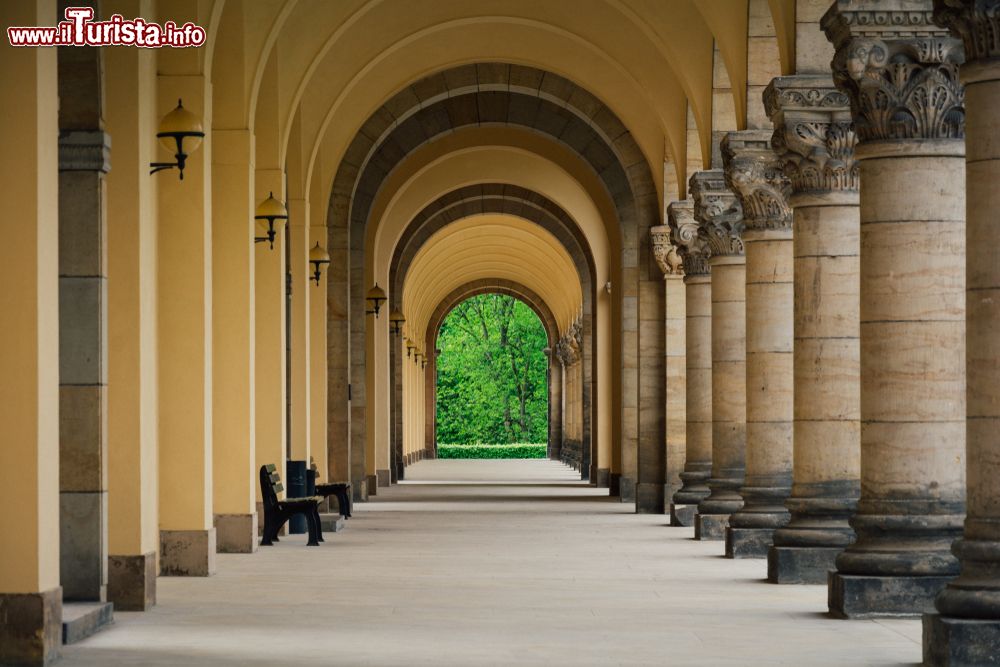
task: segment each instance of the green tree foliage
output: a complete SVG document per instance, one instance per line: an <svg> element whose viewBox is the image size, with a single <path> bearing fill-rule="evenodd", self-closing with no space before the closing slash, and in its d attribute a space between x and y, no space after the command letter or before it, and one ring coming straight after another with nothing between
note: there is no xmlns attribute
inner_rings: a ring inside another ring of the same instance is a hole
<svg viewBox="0 0 1000 667"><path fill-rule="evenodd" d="M484 294L469 298L454 308L442 322L438 340L437 417L438 442L449 444L489 444L544 443L547 439L547 361L543 351L547 344L546 332L536 314L524 303L508 295Z"/></svg>

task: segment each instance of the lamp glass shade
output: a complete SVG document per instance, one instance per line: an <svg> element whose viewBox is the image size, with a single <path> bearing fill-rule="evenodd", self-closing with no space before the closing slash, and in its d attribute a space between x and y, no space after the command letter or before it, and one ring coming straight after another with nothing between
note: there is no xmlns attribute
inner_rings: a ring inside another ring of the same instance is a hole
<svg viewBox="0 0 1000 667"><path fill-rule="evenodd" d="M201 120L187 109L183 108L181 100L178 100L178 106L163 117L158 128L157 135L161 144L173 154L177 151L176 136L187 140L183 142L183 148L186 154L190 154L199 147L204 136L204 132Z"/></svg>
<svg viewBox="0 0 1000 667"><path fill-rule="evenodd" d="M309 251L309 261L314 264L326 264L330 263L330 257L328 252L324 248L320 247L318 241L315 246Z"/></svg>
<svg viewBox="0 0 1000 667"><path fill-rule="evenodd" d="M405 318L402 313L398 310L393 310L390 315L390 323L398 325L405 323Z"/></svg>
<svg viewBox="0 0 1000 667"><path fill-rule="evenodd" d="M266 199L257 206L254 216L256 220L288 220L288 215L287 210L282 202L274 198L273 193L270 193L268 198Z"/></svg>
<svg viewBox="0 0 1000 667"><path fill-rule="evenodd" d="M386 300L387 298L385 291L376 284L367 292L366 299L373 301L380 302Z"/></svg>

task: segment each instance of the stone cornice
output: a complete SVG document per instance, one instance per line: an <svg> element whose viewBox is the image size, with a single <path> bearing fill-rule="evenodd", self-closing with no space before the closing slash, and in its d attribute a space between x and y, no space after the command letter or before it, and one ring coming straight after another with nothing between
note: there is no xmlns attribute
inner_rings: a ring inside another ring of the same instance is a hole
<svg viewBox="0 0 1000 667"><path fill-rule="evenodd" d="M861 143L898 140L960 139L964 137L964 92L958 77L958 66L963 61L962 44L932 22L931 0L837 0L821 19L821 26L837 50L831 64L835 85L849 95L858 138Z"/></svg>
<svg viewBox="0 0 1000 667"><path fill-rule="evenodd" d="M859 188L859 166L853 153L857 141L847 95L835 88L830 77L814 75L800 75L774 78L764 92L765 109L775 128L771 142L772 147L782 162L785 175L789 178L793 193L857 192Z"/></svg>
<svg viewBox="0 0 1000 667"><path fill-rule="evenodd" d="M693 203L689 200L671 202L667 207L668 217L668 226L673 244L677 249L683 264L685 276L710 275L710 267L708 263L711 253L706 240L698 235L698 223L695 219Z"/></svg>
<svg viewBox="0 0 1000 667"><path fill-rule="evenodd" d="M713 257L744 255L744 249L741 236L744 228L742 208L737 197L727 186L724 172L720 169L695 172L689 182L689 188L694 204L694 216L699 224L698 234L707 244Z"/></svg>
<svg viewBox="0 0 1000 667"><path fill-rule="evenodd" d="M665 225L651 227L649 231L652 251L655 259L664 276L683 276L682 260L670 237L670 228Z"/></svg>
<svg viewBox="0 0 1000 667"><path fill-rule="evenodd" d="M934 0L933 20L938 25L949 30L952 35L963 41L966 62L1000 58L1000 0Z"/></svg>
<svg viewBox="0 0 1000 667"><path fill-rule="evenodd" d="M59 132L58 145L58 167L60 171L99 171L105 173L110 172L110 157L111 137L106 133L99 130L65 130Z"/></svg>
<svg viewBox="0 0 1000 667"><path fill-rule="evenodd" d="M721 146L726 182L740 200L745 228L753 231L776 230L791 230L792 212L787 200L791 193L791 185L783 170L781 161L771 146L772 132L764 130L747 130L729 133L722 139Z"/></svg>

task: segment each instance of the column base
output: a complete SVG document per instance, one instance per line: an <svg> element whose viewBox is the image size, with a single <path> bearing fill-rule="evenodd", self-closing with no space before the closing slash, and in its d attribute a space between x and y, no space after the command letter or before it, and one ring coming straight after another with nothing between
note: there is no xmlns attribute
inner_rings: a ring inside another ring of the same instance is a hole
<svg viewBox="0 0 1000 667"><path fill-rule="evenodd" d="M155 552L138 555L109 555L108 601L113 603L117 611L146 611L156 604L156 583L157 565Z"/></svg>
<svg viewBox="0 0 1000 667"><path fill-rule="evenodd" d="M608 485L609 491L609 495L613 497L620 497L621 490L621 476L619 473L609 472L609 481Z"/></svg>
<svg viewBox="0 0 1000 667"><path fill-rule="evenodd" d="M610 488L610 471L606 468L597 468L591 481L597 488Z"/></svg>
<svg viewBox="0 0 1000 667"><path fill-rule="evenodd" d="M619 482L619 496L621 502L635 502L636 496L635 482L630 478L621 475Z"/></svg>
<svg viewBox="0 0 1000 667"><path fill-rule="evenodd" d="M60 586L43 592L22 594L0 593L0 647L0 665L47 665L58 659L62 636L62 591Z"/></svg>
<svg viewBox="0 0 1000 667"><path fill-rule="evenodd" d="M391 475L390 470L387 469L383 470L376 470L376 480L377 486L382 487L387 487L391 485Z"/></svg>
<svg viewBox="0 0 1000 667"><path fill-rule="evenodd" d="M662 484L655 484L641 483L636 486L636 511L640 514L664 514L664 488Z"/></svg>
<svg viewBox="0 0 1000 667"><path fill-rule="evenodd" d="M890 616L913 616L934 612L934 599L954 576L885 576L851 575L830 571L828 582L828 607L831 615L841 618L856 619Z"/></svg>
<svg viewBox="0 0 1000 667"><path fill-rule="evenodd" d="M367 478L362 477L360 478L352 478L351 482L352 484L353 501L358 502L363 502L367 501L368 488L367 487Z"/></svg>
<svg viewBox="0 0 1000 667"><path fill-rule="evenodd" d="M728 527L729 515L715 515L697 514L695 517L695 539L703 541L722 541L725 537L726 527Z"/></svg>
<svg viewBox="0 0 1000 667"><path fill-rule="evenodd" d="M253 553L257 550L258 544L256 527L257 523L257 516L255 512L250 514L215 514L214 519L214 526L216 533L216 547L218 553Z"/></svg>
<svg viewBox="0 0 1000 667"><path fill-rule="evenodd" d="M366 501L368 496L373 496L377 495L378 482L377 475L367 475L365 479L365 485L367 492L365 497Z"/></svg>
<svg viewBox="0 0 1000 667"><path fill-rule="evenodd" d="M106 584L107 536L107 491L91 492L60 492L60 580L64 601L104 602L107 598Z"/></svg>
<svg viewBox="0 0 1000 667"><path fill-rule="evenodd" d="M962 619L942 616L936 612L923 615L923 664L929 667L975 667L1000 666L1000 620L986 620Z"/></svg>
<svg viewBox="0 0 1000 667"><path fill-rule="evenodd" d="M766 558L769 550L772 545L774 528L745 528L728 526L725 533L725 557L730 558L750 558L759 559Z"/></svg>
<svg viewBox="0 0 1000 667"><path fill-rule="evenodd" d="M160 530L160 575L165 576L210 576L216 572L216 532L214 527L208 530L176 531Z"/></svg>
<svg viewBox="0 0 1000 667"><path fill-rule="evenodd" d="M836 558L843 550L839 548L815 547L796 547L772 546L768 552L768 581L777 584L827 584L830 573L836 570Z"/></svg>
<svg viewBox="0 0 1000 667"><path fill-rule="evenodd" d="M670 525L678 527L690 527L694 525L697 511L697 505L681 505L674 503L670 503Z"/></svg>

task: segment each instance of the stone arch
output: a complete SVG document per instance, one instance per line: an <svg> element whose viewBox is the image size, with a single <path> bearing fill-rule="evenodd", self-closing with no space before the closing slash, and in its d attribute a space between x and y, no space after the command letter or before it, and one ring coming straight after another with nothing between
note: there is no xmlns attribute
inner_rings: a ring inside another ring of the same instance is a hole
<svg viewBox="0 0 1000 667"><path fill-rule="evenodd" d="M385 179L410 151L458 128L469 125L502 125L527 127L573 150L597 175L614 204L618 232L622 242L620 289L614 295L623 331L623 345L628 349L655 349L655 345L638 345L639 320L662 321L662 280L649 251L646 229L659 223L658 193L648 165L627 128L606 105L588 92L563 77L526 66L497 63L484 63L457 67L425 77L397 93L369 118L348 148L334 178L328 218L330 253L351 267L349 310L351 322L331 325L331 331L351 332L351 347L366 347L366 324L361 322L370 266L365 266L367 238L375 231L369 223L372 204ZM663 436L662 420L649 420L645 432L638 423L640 405L652 410L662 404L663 386L658 369L664 362L651 353L648 358L622 365L620 423L615 426L625 451L635 452L641 438L654 458ZM366 355L352 354L351 383L356 395L374 398L367 385ZM359 452L368 438L362 425L367 404L352 407L352 448ZM647 311L639 316L640 286L649 293ZM629 479L638 464L631 452L625 456ZM639 383L639 367L649 367L651 382ZM645 328L659 343L663 333ZM663 468L659 461L650 460L650 470ZM635 428L621 426L635 421Z"/></svg>

